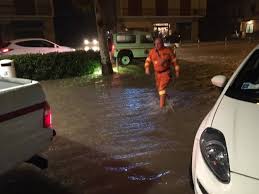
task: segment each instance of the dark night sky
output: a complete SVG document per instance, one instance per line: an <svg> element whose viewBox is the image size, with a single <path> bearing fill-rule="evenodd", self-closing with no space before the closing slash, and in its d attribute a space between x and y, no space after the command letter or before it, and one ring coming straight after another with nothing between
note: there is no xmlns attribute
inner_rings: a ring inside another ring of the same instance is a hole
<svg viewBox="0 0 259 194"><path fill-rule="evenodd" d="M88 37L97 37L96 31L95 18L93 13L84 13L73 5L71 1L72 0L54 0L55 12L55 21L54 19L55 26L56 42L67 46L77 47L82 46L83 40Z"/></svg>

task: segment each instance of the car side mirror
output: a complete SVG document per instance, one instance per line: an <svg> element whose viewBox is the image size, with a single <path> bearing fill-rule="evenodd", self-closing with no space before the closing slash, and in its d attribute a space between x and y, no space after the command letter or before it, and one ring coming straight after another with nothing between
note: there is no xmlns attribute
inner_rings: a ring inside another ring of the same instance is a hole
<svg viewBox="0 0 259 194"><path fill-rule="evenodd" d="M227 82L227 80L226 76L222 75L218 75L214 76L211 80L211 81L213 85L223 89L225 86Z"/></svg>

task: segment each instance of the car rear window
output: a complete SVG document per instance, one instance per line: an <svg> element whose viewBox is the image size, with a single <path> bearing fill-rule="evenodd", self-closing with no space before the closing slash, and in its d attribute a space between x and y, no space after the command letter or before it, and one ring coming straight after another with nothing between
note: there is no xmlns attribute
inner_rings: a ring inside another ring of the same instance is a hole
<svg viewBox="0 0 259 194"><path fill-rule="evenodd" d="M227 96L235 98L240 100L258 103L259 101L259 50L256 50L250 57L247 61L246 63L237 76L235 80L226 93Z"/></svg>
<svg viewBox="0 0 259 194"><path fill-rule="evenodd" d="M55 45L51 43L46 41L40 40L31 40L27 41L23 41L15 43L17 45L24 47L46 47L53 48L54 46Z"/></svg>
<svg viewBox="0 0 259 194"><path fill-rule="evenodd" d="M117 43L135 43L136 41L136 35L117 35L116 40Z"/></svg>
<svg viewBox="0 0 259 194"><path fill-rule="evenodd" d="M9 46L11 43L9 42L5 42L1 44L0 47L0 48L4 48Z"/></svg>
<svg viewBox="0 0 259 194"><path fill-rule="evenodd" d="M38 46L37 42L33 41L23 41L15 43L16 45L24 47L38 47Z"/></svg>

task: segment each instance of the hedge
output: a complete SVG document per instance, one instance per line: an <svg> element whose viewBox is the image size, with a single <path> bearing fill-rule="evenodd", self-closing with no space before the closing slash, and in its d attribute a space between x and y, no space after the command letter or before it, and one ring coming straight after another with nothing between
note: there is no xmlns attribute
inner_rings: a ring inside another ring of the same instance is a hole
<svg viewBox="0 0 259 194"><path fill-rule="evenodd" d="M6 58L14 60L16 72L17 77L38 80L59 79L64 78L80 76L88 74L92 74L100 65L100 58L99 53L91 51L86 52L84 51L76 51L74 52L57 53L41 54L36 54L16 55L10 56L0 57L0 59L6 59Z"/></svg>

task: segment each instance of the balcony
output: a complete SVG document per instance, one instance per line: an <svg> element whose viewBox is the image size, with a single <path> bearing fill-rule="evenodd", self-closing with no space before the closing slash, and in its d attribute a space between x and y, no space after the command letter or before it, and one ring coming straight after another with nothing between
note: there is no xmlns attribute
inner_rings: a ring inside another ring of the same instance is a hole
<svg viewBox="0 0 259 194"><path fill-rule="evenodd" d="M1 0L0 5L0 17L5 18L13 18L18 16L23 17L27 17L25 18L32 17L52 17L54 16L52 3L51 2L53 1L39 0L30 0L27 4L22 1L23 0L18 0L14 1L8 0L3 1Z"/></svg>
<svg viewBox="0 0 259 194"><path fill-rule="evenodd" d="M15 13L15 8L12 2L10 1L5 1L1 2L0 0L0 16L3 15L14 15Z"/></svg>
<svg viewBox="0 0 259 194"><path fill-rule="evenodd" d="M206 16L206 9L169 9L168 12L169 15L176 16Z"/></svg>
<svg viewBox="0 0 259 194"><path fill-rule="evenodd" d="M206 16L206 9L168 9L168 16ZM142 9L142 16L159 16L157 15L156 14L156 9L149 8L146 8ZM128 10L127 8L123 8L122 10L121 8L121 16L129 16L128 14Z"/></svg>

